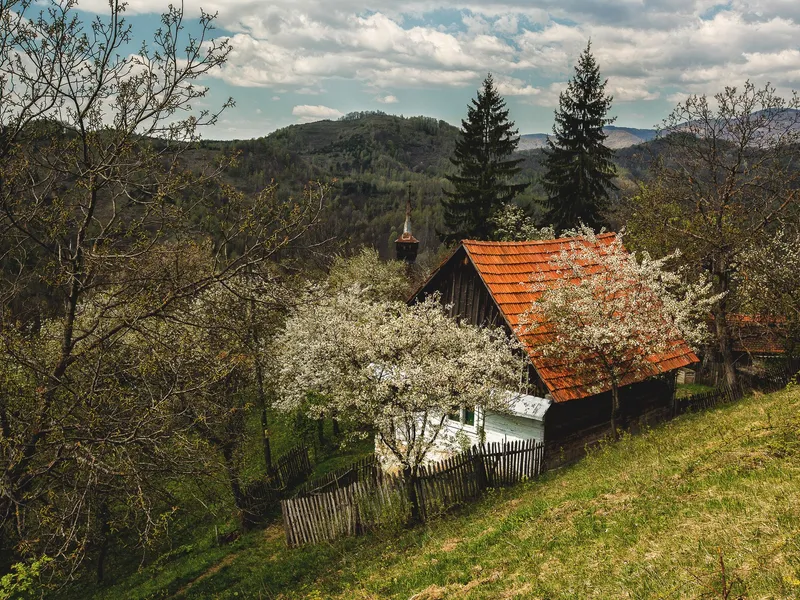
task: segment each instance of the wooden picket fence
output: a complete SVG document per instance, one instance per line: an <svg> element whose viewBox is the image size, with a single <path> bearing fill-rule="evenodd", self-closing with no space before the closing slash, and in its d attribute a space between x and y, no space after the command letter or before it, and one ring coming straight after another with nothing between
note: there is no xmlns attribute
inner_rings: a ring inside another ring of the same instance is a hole
<svg viewBox="0 0 800 600"><path fill-rule="evenodd" d="M768 364L765 366L762 373L743 376L747 381L749 387L766 393L773 392L782 389L800 373L800 357L792 357L776 363Z"/></svg>
<svg viewBox="0 0 800 600"><path fill-rule="evenodd" d="M740 385L733 388L726 386L720 387L710 391L704 392L681 398L676 399L676 413L679 414L696 411L709 409L719 404L731 402L740 399L744 396L744 388Z"/></svg>
<svg viewBox="0 0 800 600"><path fill-rule="evenodd" d="M273 464L272 468L267 476L246 483L243 487L245 503L244 516L246 521L251 524L256 524L264 520L268 515L276 510L279 502L291 488L308 476L312 470L307 447L302 445L293 448L279 457Z"/></svg>
<svg viewBox="0 0 800 600"><path fill-rule="evenodd" d="M299 487L295 492L295 497L324 493L347 486L358 481L375 480L380 476L380 467L377 456L373 453L345 467L330 472L320 477L308 481Z"/></svg>
<svg viewBox="0 0 800 600"><path fill-rule="evenodd" d="M736 387L722 386L713 390L677 399L676 404L676 412L680 414L690 411L702 410L714 407L719 404L726 403L741 399L745 394L746 389L756 390L766 393L774 392L784 388L800 372L800 359L793 358L776 364L769 364L763 368L763 373L755 374L739 373L739 383Z"/></svg>
<svg viewBox="0 0 800 600"><path fill-rule="evenodd" d="M377 483L355 482L341 488L335 488L326 493L309 495L281 501L281 507L287 543L291 548L307 544L314 544L344 536L352 536L359 535L370 529L388 524L397 515L408 515L408 502L403 492L402 478L394 476L387 476Z"/></svg>
<svg viewBox="0 0 800 600"><path fill-rule="evenodd" d="M287 543L291 547L333 539L342 536L350 536L406 518L410 510L406 483L400 475L385 475L378 469L375 475L367 469L348 469L350 473L361 472L364 478L322 493L316 488L308 490L305 495L281 501L281 506ZM531 440L478 445L454 457L422 467L413 483L413 490L420 516L423 521L477 498L488 488L505 486L536 477L542 472L544 463L544 444Z"/></svg>
<svg viewBox="0 0 800 600"><path fill-rule="evenodd" d="M301 445L293 448L281 456L273 463L273 467L270 473L269 479L276 483L278 487L285 490L293 487L299 483L305 480L312 471L312 469L307 446Z"/></svg>

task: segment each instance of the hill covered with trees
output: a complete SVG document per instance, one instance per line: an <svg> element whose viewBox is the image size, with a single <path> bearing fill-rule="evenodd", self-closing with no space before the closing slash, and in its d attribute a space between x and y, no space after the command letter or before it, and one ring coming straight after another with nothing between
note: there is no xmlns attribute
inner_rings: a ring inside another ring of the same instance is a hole
<svg viewBox="0 0 800 600"><path fill-rule="evenodd" d="M437 233L443 229L442 190L447 184L445 177L454 170L450 162L459 130L447 122L424 116L408 117L389 115L377 112L351 113L336 121L321 121L282 128L267 136L250 140L203 141L193 155L198 164L211 159L214 154L235 152L239 155L236 164L227 170L226 176L231 184L247 193L253 193L274 181L279 186L279 196L287 197L313 179L333 183L332 194L325 212L326 225L321 234L336 238L351 247L366 244L376 247L385 259L393 255L393 242L402 230L406 201L410 193L412 204L412 223L414 234L420 241L422 251L434 252L441 245ZM539 202L545 197L540 183L543 155L541 148L517 152L522 170L514 181L531 185L514 200L536 220L543 219L544 208ZM645 143L618 150L616 159L623 188L633 186L633 181L626 181L629 174L639 178L645 174L652 157L651 148L658 148L652 143Z"/></svg>

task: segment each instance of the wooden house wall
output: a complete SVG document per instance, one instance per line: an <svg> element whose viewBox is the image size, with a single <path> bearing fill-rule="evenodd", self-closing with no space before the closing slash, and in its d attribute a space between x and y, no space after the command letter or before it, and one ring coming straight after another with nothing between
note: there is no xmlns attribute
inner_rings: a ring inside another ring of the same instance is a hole
<svg viewBox="0 0 800 600"><path fill-rule="evenodd" d="M571 459L583 455L585 446L610 434L610 421L612 400L610 391L585 398L552 404L545 416L545 435L548 455L557 462L571 462ZM620 412L617 425L622 429L636 429L665 420L672 414L673 400L675 389L675 373L668 373L662 376L653 378L624 387L620 390Z"/></svg>
<svg viewBox="0 0 800 600"><path fill-rule="evenodd" d="M456 254L432 279L420 293L420 297L436 292L440 292L442 304L452 305L449 312L450 317L460 317L477 326L505 326L505 321L476 270L468 258L462 246Z"/></svg>
<svg viewBox="0 0 800 600"><path fill-rule="evenodd" d="M449 317L464 319L476 326L502 327L510 337L513 334L474 266L468 258L465 250L462 246L447 264L443 266L417 295L417 300L436 292L440 292L442 305L450 305ZM528 362L526 378L528 383L527 393L543 397L547 390L532 365Z"/></svg>
<svg viewBox="0 0 800 600"><path fill-rule="evenodd" d="M524 417L518 415L501 413L489 410L485 411L479 408L476 419L483 428L484 441L488 443L534 439L540 442L544 441L545 430L543 421ZM482 443L479 428L448 421L447 425L448 433L453 435L460 432L469 439L472 444Z"/></svg>

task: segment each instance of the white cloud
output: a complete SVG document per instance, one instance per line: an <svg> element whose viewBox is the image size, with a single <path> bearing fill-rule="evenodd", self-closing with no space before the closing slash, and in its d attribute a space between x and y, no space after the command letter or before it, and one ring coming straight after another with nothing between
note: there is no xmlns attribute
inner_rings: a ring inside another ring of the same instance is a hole
<svg viewBox="0 0 800 600"><path fill-rule="evenodd" d="M342 112L336 109L320 105L295 105L292 110L292 115L298 117L300 122L311 122L326 119L334 119L343 116Z"/></svg>
<svg viewBox="0 0 800 600"><path fill-rule="evenodd" d="M538 0L533 7L530 0L405 0L273 0L268 4L253 0L208 0L203 7L219 13L220 26L230 32L233 49L227 64L213 74L234 86L270 88L275 93L319 94L328 80L353 81L372 96L386 97L381 90L414 87L475 89L489 70L495 74L502 93L536 105L554 106L577 58L589 38L610 90L618 102L639 102L696 92L712 93L727 85L741 84L748 77L761 84L770 79L781 91L800 87L800 0L636 0ZM163 0L137 0L130 12L155 12L163 9ZM459 17L451 23L443 23L428 14L437 9L458 11ZM82 10L108 11L104 0L82 0ZM198 0L186 0L187 12L197 15Z"/></svg>
<svg viewBox="0 0 800 600"><path fill-rule="evenodd" d="M651 89L647 81L642 81L638 79L629 77L610 77L606 88L606 92L612 95L615 102L630 102L646 100L657 100L660 96L659 92Z"/></svg>
<svg viewBox="0 0 800 600"><path fill-rule="evenodd" d="M379 96L375 98L376 101L383 104L394 104L399 102L396 96L392 95L387 95L385 96Z"/></svg>
<svg viewBox="0 0 800 600"><path fill-rule="evenodd" d="M497 91L503 96L535 96L541 94L541 89L532 86L519 79L500 75L495 77Z"/></svg>
<svg viewBox="0 0 800 600"><path fill-rule="evenodd" d="M272 96L271 100L274 101L278 101L280 100L280 96L274 95L276 96Z"/></svg>
<svg viewBox="0 0 800 600"><path fill-rule="evenodd" d="M513 14L506 14L498 18L492 25L492 29L497 32L510 35L518 33L519 27L518 17Z"/></svg>

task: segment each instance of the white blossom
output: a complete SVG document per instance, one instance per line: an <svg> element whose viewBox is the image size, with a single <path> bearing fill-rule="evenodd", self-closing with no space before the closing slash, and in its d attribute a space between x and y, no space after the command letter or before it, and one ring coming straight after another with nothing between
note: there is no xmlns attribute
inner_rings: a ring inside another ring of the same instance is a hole
<svg viewBox="0 0 800 600"><path fill-rule="evenodd" d="M623 234L598 236L591 228L581 227L574 238L564 241L562 251L551 260L551 270L536 274L531 284L533 293L541 294L523 317L519 332L521 336L544 334L535 350L557 365L569 365L594 394L611 388L614 401L614 417L618 408L618 388L637 379L635 375L643 370L651 372L655 363L647 359L674 348L682 340L694 348L699 347L708 337L705 321L710 307L719 297L709 297L709 282L687 283L681 272L668 271L665 264L678 256L677 252L660 259L653 259L646 252L637 257L623 247Z"/></svg>
<svg viewBox="0 0 800 600"><path fill-rule="evenodd" d="M283 392L280 404L286 410L304 409L312 418L325 414L347 419L376 434L379 441L408 475L413 476L433 447L442 443L448 414L457 406L480 406L502 410L508 403L508 395L492 393L496 389L519 389L522 371L522 358L514 342L501 330L480 328L448 318L435 296L411 306L398 302L367 300L363 289L356 286L336 293L317 293L319 300L301 306L289 320L280 344L280 357ZM321 403L308 402L309 394L322 399Z"/></svg>
<svg viewBox="0 0 800 600"><path fill-rule="evenodd" d="M538 229L531 218L518 206L512 203L503 203L502 207L490 218L495 227L493 239L500 241L523 241L552 239L556 237L554 228L550 225Z"/></svg>
<svg viewBox="0 0 800 600"><path fill-rule="evenodd" d="M741 267L737 275L739 285L745 300L745 308L753 314L772 317L772 321L780 326L781 333L787 337L790 349L800 341L800 251L800 232L786 227L782 227L763 243L750 248L741 255Z"/></svg>

